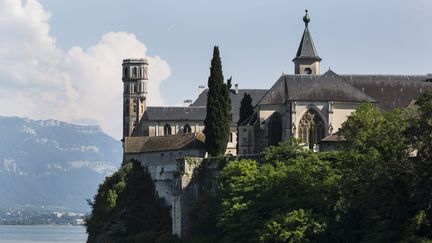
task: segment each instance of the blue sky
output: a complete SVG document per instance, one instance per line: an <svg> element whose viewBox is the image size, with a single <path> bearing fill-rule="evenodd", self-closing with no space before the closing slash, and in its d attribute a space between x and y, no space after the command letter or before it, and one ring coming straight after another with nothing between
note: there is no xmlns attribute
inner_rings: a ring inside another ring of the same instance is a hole
<svg viewBox="0 0 432 243"><path fill-rule="evenodd" d="M7 115L27 116L31 118L56 118L70 121L97 123L114 136L119 136L121 123L110 121L116 118L120 120L121 104L121 74L120 64L122 58L144 56L154 61L149 68L155 71L153 93L152 105L181 105L183 100L196 98L198 85L206 85L213 45L219 45L225 77L233 76L233 83L239 83L240 88L269 88L282 73L293 73L292 60L296 52L304 27L302 20L305 7L309 9L312 20L310 27L319 55L322 59L322 70L331 69L340 74L423 74L432 73L432 34L430 22L432 18L432 0L373 0L353 1L341 0L311 1L276 0L262 1L250 0L227 1L194 0L174 1L163 0L155 1L131 0L28 0L0 0L4 10L0 15L0 20L19 5L27 14L31 13L32 21L25 19L17 14L1 25L25 26L16 38L22 38L28 29L35 28L31 33L44 33L38 40L42 47L34 47L39 50L48 49L49 55L43 52L35 54L32 49L34 69L28 77L4 70L13 66L0 60L0 77L8 81L7 88L11 93L20 86L24 99L35 99L34 106L27 111L14 111L0 105L0 110ZM40 76L37 83L46 84L45 95L35 96L31 85L39 67L43 67L42 73L53 72L62 82L44 82L44 75ZM2 55L2 50L10 48L10 41L0 41L0 58L10 59L12 55ZM64 105L50 110L37 111L42 106L50 106L49 102L58 103L58 96ZM111 110L101 108L105 102L115 108L113 115L103 116ZM63 56L53 63L38 59L49 56ZM64 90L64 94L50 95L50 89ZM105 78L110 89L99 92ZM27 52L22 52L22 58L26 58ZM22 41L24 46L30 41ZM78 109L82 112L70 112ZM69 107L67 111L61 107Z"/></svg>

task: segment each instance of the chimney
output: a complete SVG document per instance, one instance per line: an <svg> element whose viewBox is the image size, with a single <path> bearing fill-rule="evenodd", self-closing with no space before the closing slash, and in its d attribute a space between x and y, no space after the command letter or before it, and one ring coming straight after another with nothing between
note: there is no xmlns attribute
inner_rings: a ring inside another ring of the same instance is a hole
<svg viewBox="0 0 432 243"><path fill-rule="evenodd" d="M235 84L234 94L235 93L237 96L239 93L238 84Z"/></svg>
<svg viewBox="0 0 432 243"><path fill-rule="evenodd" d="M193 101L190 99L186 100L184 100L184 107L188 107L191 106Z"/></svg>

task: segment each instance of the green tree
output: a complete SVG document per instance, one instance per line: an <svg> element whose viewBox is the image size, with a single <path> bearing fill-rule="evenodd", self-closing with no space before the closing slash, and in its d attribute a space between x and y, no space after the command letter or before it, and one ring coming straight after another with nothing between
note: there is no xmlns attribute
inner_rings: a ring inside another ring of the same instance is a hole
<svg viewBox="0 0 432 243"><path fill-rule="evenodd" d="M213 52L213 57L211 62L210 75L208 81L208 86L209 88L207 100L207 114L204 123L205 127L204 132L206 136L206 146L210 156L219 156L225 153L229 137L229 125L231 121L231 107L228 88L224 81L220 56L218 47L215 45Z"/></svg>
<svg viewBox="0 0 432 243"><path fill-rule="evenodd" d="M222 207L218 224L224 234L224 242L257 242L261 239L274 239L280 237L285 238L286 242L295 237L303 237L312 241L322 238L327 226L332 224L336 217L340 175L331 162L326 160L332 156L322 156L299 148L291 143L283 144L284 149L271 148L267 150L264 161L259 163L251 160L230 161L223 170L221 176L221 187ZM290 238L284 234L291 234ZM272 160L267 162L267 158Z"/></svg>
<svg viewBox="0 0 432 243"><path fill-rule="evenodd" d="M347 140L346 145L347 153L341 168L343 176L341 185L345 208L345 213L342 217L336 235L345 241L396 242L402 238L406 226L413 215L413 206L415 202L412 192L413 175L409 169L410 159L406 136L407 122L401 111L397 110L390 112L382 112L372 104L367 103L362 105L349 117L340 130L340 134Z"/></svg>
<svg viewBox="0 0 432 243"><path fill-rule="evenodd" d="M236 140L237 140L236 146L237 154L239 154L239 131L238 127L247 119L253 114L254 110L252 104L252 99L250 94L244 93L244 95L241 101L240 109L239 114L239 119L237 122L237 136Z"/></svg>
<svg viewBox="0 0 432 243"><path fill-rule="evenodd" d="M250 94L244 93L244 96L241 101L239 115L239 120L237 121L237 125L239 125L242 123L254 113L254 110L252 104L252 99Z"/></svg>

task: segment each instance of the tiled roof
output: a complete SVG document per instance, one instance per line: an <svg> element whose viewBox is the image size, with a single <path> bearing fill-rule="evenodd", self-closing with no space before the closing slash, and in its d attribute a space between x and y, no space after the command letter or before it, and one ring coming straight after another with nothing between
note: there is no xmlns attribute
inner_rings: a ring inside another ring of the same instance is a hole
<svg viewBox="0 0 432 243"><path fill-rule="evenodd" d="M140 137L126 137L124 147L125 145L125 154L142 153L148 152L169 151L175 150L194 149L205 149L205 137L203 133L187 133L185 134L179 134L164 136Z"/></svg>
<svg viewBox="0 0 432 243"><path fill-rule="evenodd" d="M191 107L148 107L144 114L144 120L152 120L156 121L165 120L179 120L200 121L204 121L206 114L206 107L201 106L197 106Z"/></svg>
<svg viewBox="0 0 432 243"><path fill-rule="evenodd" d="M397 108L405 108L424 91L432 88L432 83L428 82L424 82L429 78L425 75L340 75L343 77L354 86L376 100L380 108L384 110L391 110Z"/></svg>

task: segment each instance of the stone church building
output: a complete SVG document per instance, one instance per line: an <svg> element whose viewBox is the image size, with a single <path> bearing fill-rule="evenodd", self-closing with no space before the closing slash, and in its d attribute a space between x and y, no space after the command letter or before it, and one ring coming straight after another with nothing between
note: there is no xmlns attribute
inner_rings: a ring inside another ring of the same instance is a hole
<svg viewBox="0 0 432 243"><path fill-rule="evenodd" d="M294 74L282 75L270 89L238 89L238 84L230 91L232 116L230 136L226 154L236 155L259 154L269 145L275 145L292 137L299 138L304 144L319 150L319 145L321 141L331 142L338 138L334 135L349 115L363 102L370 102L385 110L407 107L419 94L431 86L432 75L341 75L330 70L321 75L320 59L309 29L310 18L307 12L304 17L305 29L299 47L294 59ZM130 137L165 136L170 135L201 132L204 128L204 121L206 114L207 90L203 90L197 99L187 107L147 107L146 102L148 77L147 72L149 62L144 59L125 59L123 63L123 79L124 87L123 138ZM239 116L240 103L245 93L250 94L255 108L255 113L238 128L237 123ZM239 152L236 148L237 136L239 136Z"/></svg>
<svg viewBox="0 0 432 243"><path fill-rule="evenodd" d="M303 19L305 24L305 29L296 55L293 59L295 74L291 75L282 75L255 106L255 113L239 126L239 155L258 154L262 152L266 146L274 145L293 137L300 139L303 143L317 151L322 150L330 149L327 145L338 141L337 132L350 114L363 102L369 102L373 103L383 110L387 111L397 108L404 108L413 103L414 99L422 92L431 88L432 75L341 75L330 70L321 75L320 70L320 59L310 33L309 27L310 19L306 9L306 14Z"/></svg>
<svg viewBox="0 0 432 243"><path fill-rule="evenodd" d="M245 155L260 154L267 147L294 137L300 139L304 145L318 151L330 150L339 140L337 133L348 116L364 102L369 102L386 111L398 108L404 108L412 104L417 96L432 86L432 75L362 75L338 74L330 69L321 75L320 60L309 29L310 20L307 10L304 19L305 29L297 52L294 58L294 74L282 75L270 89L239 89L237 85L230 91L232 118L230 129L230 137L226 153L234 155ZM173 233L181 236L188 230L187 215L187 202L191 199L183 192L189 185L192 173L197 164L187 162L185 157L194 157L197 162L206 156L202 132L206 114L207 90L203 90L197 99L186 107L151 107L146 105L149 62L145 59L124 59L122 69L122 78L124 86L123 99L123 140L125 160L137 159L147 168L155 182L156 190L167 202L171 207ZM250 94L253 102L254 112L248 119L238 126L240 103L245 93Z"/></svg>

